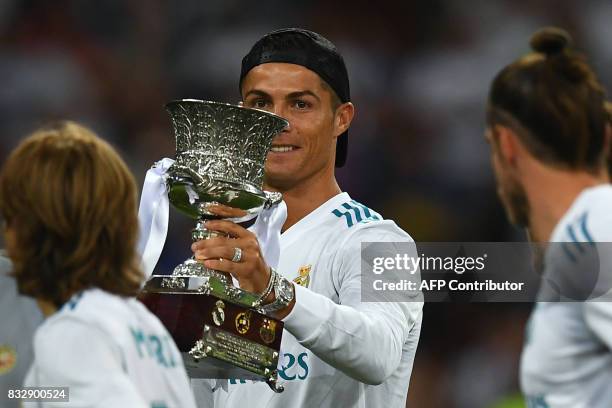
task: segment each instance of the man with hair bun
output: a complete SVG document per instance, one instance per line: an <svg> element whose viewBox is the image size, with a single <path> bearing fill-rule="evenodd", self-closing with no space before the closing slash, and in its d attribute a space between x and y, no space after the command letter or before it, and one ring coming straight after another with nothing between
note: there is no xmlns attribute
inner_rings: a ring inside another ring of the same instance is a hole
<svg viewBox="0 0 612 408"><path fill-rule="evenodd" d="M609 118L604 106L604 90L584 58L571 49L571 37L559 28L544 28L533 35L530 43L533 51L502 69L493 80L488 99L486 138L491 148L492 164L496 178L498 193L511 222L526 229L530 238L542 251L542 285L526 331L520 369L520 383L529 408L612 408L612 258L610 244L612 240L612 187L609 183L607 163L610 134Z"/></svg>

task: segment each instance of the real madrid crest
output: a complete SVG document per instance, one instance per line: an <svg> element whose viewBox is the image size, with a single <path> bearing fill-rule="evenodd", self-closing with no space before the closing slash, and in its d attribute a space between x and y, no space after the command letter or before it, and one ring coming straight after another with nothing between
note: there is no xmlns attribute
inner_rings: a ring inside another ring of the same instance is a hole
<svg viewBox="0 0 612 408"><path fill-rule="evenodd" d="M212 314L213 321L217 326L221 326L223 323L225 319L225 315L224 311L225 305L223 301L219 300L215 303L216 307L213 309Z"/></svg>
<svg viewBox="0 0 612 408"><path fill-rule="evenodd" d="M17 359L17 354L15 350L8 345L4 344L0 346L0 375L7 373L13 369L16 363Z"/></svg>
<svg viewBox="0 0 612 408"><path fill-rule="evenodd" d="M274 341L276 332L276 325L277 325L276 321L265 318L264 317L262 325L259 332L261 338L266 344L270 344Z"/></svg>
<svg viewBox="0 0 612 408"><path fill-rule="evenodd" d="M235 320L235 325L237 332L241 334L245 334L249 331L250 327L251 311L247 310L249 311L242 312L237 314Z"/></svg>
<svg viewBox="0 0 612 408"><path fill-rule="evenodd" d="M310 265L304 265L299 268L298 273L299 275L292 281L295 283L299 285L304 287L308 287L309 286L310 278L310 273L312 266Z"/></svg>

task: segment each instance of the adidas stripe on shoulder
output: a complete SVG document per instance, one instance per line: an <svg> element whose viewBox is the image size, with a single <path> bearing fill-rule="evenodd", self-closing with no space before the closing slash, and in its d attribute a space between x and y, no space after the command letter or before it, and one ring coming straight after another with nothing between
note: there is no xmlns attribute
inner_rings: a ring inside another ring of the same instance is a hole
<svg viewBox="0 0 612 408"><path fill-rule="evenodd" d="M336 209L332 210L332 213L339 218L345 218L347 227L349 228L356 224L382 220L382 216L364 205L354 200L350 200L350 201L343 203Z"/></svg>

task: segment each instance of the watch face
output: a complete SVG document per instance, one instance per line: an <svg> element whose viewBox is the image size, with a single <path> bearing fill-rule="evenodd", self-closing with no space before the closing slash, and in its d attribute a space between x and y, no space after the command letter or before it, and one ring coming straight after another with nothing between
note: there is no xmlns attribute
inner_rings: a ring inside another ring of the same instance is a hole
<svg viewBox="0 0 612 408"><path fill-rule="evenodd" d="M265 314L277 311L287 306L294 298L294 291L293 284L289 281L283 277L279 277L277 281L274 286L274 291L276 298L272 303L268 304L262 306L263 313Z"/></svg>
<svg viewBox="0 0 612 408"><path fill-rule="evenodd" d="M293 289L292 285L289 281L285 279L281 279L280 281L279 288L279 295L286 301L291 301L293 298Z"/></svg>

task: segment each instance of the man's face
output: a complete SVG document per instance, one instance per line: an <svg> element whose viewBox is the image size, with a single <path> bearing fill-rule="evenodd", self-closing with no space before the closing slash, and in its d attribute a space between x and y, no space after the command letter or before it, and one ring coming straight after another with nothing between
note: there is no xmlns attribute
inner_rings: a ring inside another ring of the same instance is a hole
<svg viewBox="0 0 612 408"><path fill-rule="evenodd" d="M485 137L490 146L492 167L494 171L497 188L497 193L505 209L510 222L515 225L521 227L529 227L530 210L526 192L518 176L502 154L500 146L493 129L489 128L485 132Z"/></svg>
<svg viewBox="0 0 612 408"><path fill-rule="evenodd" d="M332 103L332 94L317 74L302 66L284 63L267 63L255 67L245 76L241 88L244 106L269 111L289 120L290 125L272 141L272 151L268 154L265 169L265 181L268 186L282 191L326 173L333 174L335 155L336 137L343 132L338 128Z"/></svg>

